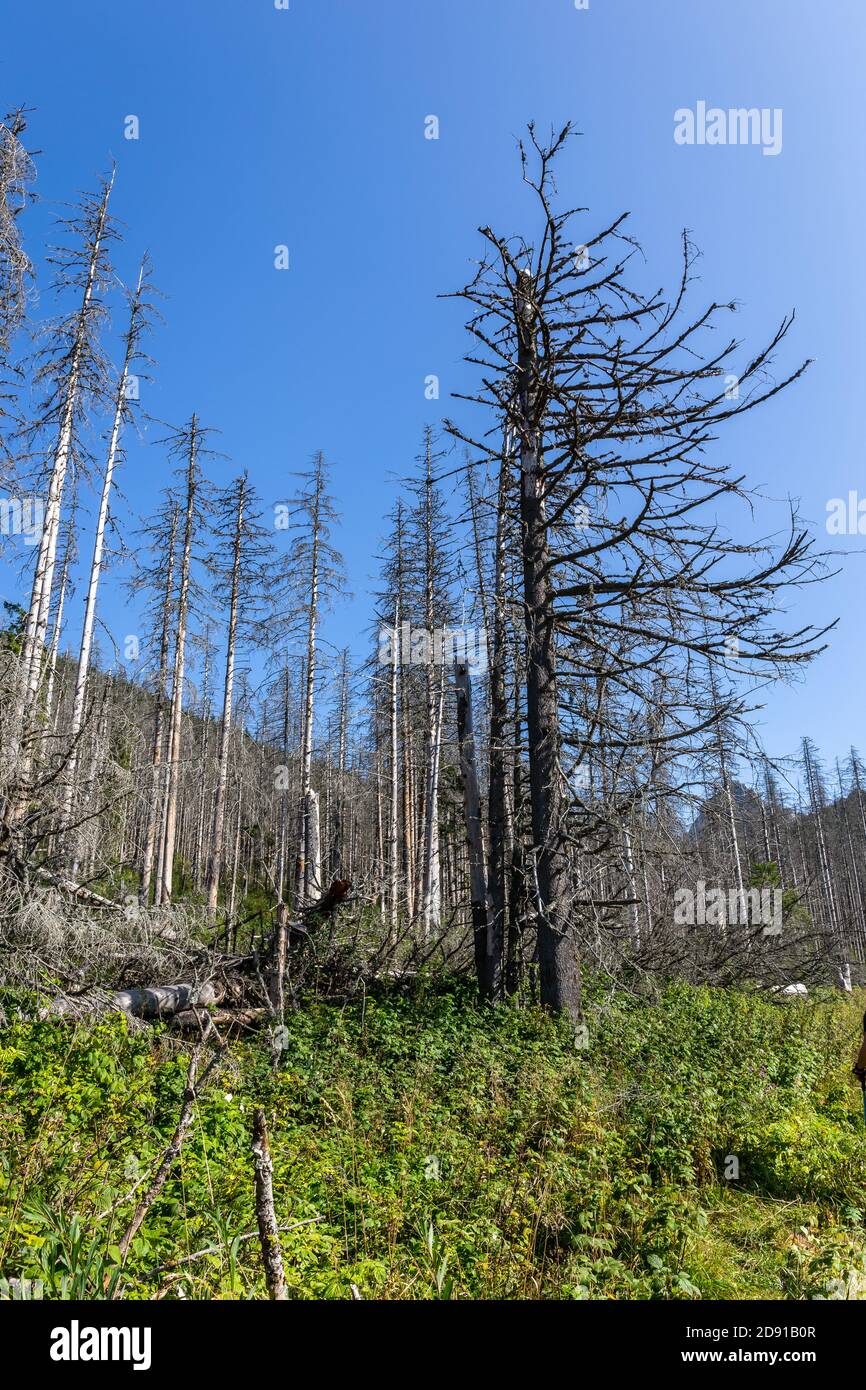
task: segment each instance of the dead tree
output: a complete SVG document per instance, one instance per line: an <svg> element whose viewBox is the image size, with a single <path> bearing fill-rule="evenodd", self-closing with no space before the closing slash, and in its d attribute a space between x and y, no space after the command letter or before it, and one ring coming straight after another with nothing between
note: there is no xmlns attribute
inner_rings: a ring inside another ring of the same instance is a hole
<svg viewBox="0 0 866 1390"><path fill-rule="evenodd" d="M129 323L124 342L124 353L117 384L112 422L96 526L86 599L70 728L70 751L65 773L66 781L62 819L63 828L68 827L73 814L79 741L85 717L88 676L95 629L97 599L102 570L106 531L115 468L122 457L121 434L124 424L129 421L133 401L137 399L137 393L129 390L132 376L139 377L145 364L142 354L142 339L152 320L151 287L148 281L149 264L146 257L142 262L135 290L129 294Z"/></svg>
<svg viewBox="0 0 866 1390"><path fill-rule="evenodd" d="M211 556L210 567L216 579L214 597L217 603L228 602L228 613L223 703L220 725L217 770L207 882L207 911L209 922L215 923L223 850L229 747L232 725L236 653L239 641L248 641L255 631L260 617L267 577L266 560L268 553L257 495L244 474L216 499L216 539L231 542L231 558L227 565L217 551Z"/></svg>
<svg viewBox="0 0 866 1390"><path fill-rule="evenodd" d="M311 784L315 717L315 698L318 657L317 633L321 611L343 587L343 559L329 542L338 514L328 488L328 468L323 454L319 451L314 457L311 468L300 476L302 481L300 489L285 507L286 524L292 526L297 535L292 558L294 597L307 596L303 606L306 618L306 681L303 709L300 798L295 878L295 904L300 907L321 889L321 875L318 795Z"/></svg>
<svg viewBox="0 0 866 1390"><path fill-rule="evenodd" d="M47 495L23 638L19 655L13 714L7 728L6 764L14 769L4 811L4 838L8 847L13 843L26 807L38 737L38 701L44 666L44 649L52 601L64 492L71 461L79 449L78 438L90 401L104 402L109 370L98 338L108 316L102 294L111 274L107 248L117 236L107 210L114 177L113 172L95 195L84 195L77 213L59 223L71 242L56 249L51 258L58 294L78 294L77 307L54 324L37 361L33 383L42 396L36 419L27 427L27 435L36 445L45 433L54 434L47 470Z"/></svg>
<svg viewBox="0 0 866 1390"><path fill-rule="evenodd" d="M750 503L743 479L710 459L708 447L722 425L773 397L803 372L806 363L773 382L768 367L792 322L786 317L767 346L738 365L739 396L731 400L722 374L733 372L737 341L715 342L710 331L728 306L711 305L692 318L686 317L694 250L684 237L683 274L673 299L640 293L625 278L634 243L623 232L623 217L595 235L576 237L573 211L554 208L553 163L570 134L569 126L542 144L530 126L528 145L520 147L524 180L534 196L539 222L534 239L506 238L482 228L490 252L460 296L473 307L469 327L483 384L470 398L513 429L520 466L519 521L527 659L526 709L540 992L544 1005L579 1017L578 936L591 926L598 891L586 902L571 893L572 866L581 851L604 840L642 792L642 770L651 747L646 716L663 675L668 721L662 744L692 759L708 744L719 721L746 718L747 693L769 674L812 659L822 634L809 627L781 635L770 625L780 590L815 578L820 569L808 536L791 515L789 539L781 545L724 534L710 513L718 497ZM563 759L592 749L602 734L616 795L606 808L573 797L564 784ZM739 691L713 707L699 673L707 661L725 669L732 640L738 643ZM485 457L497 458L499 449L451 424L452 433ZM606 690L603 707L592 696L598 688Z"/></svg>
<svg viewBox="0 0 866 1390"><path fill-rule="evenodd" d="M201 459L205 451L204 440L209 432L201 426L197 416L193 414L188 424L172 431L167 441L172 455L183 460L182 471L184 494L173 668L169 709L167 767L164 823L161 838L161 871L157 885L157 903L170 902L172 895L180 779L181 740L186 652L193 579L194 548L206 522L209 490L202 473Z"/></svg>
<svg viewBox="0 0 866 1390"><path fill-rule="evenodd" d="M148 904L153 873L163 788L162 782L166 705L166 684L168 676L171 619L174 600L174 580L180 513L179 503L170 499L151 530L158 559L157 565L151 576L155 584L161 585L158 595L158 663L155 677L150 768L146 798L146 825L139 877L139 901L144 907ZM138 583L145 582L139 574Z"/></svg>

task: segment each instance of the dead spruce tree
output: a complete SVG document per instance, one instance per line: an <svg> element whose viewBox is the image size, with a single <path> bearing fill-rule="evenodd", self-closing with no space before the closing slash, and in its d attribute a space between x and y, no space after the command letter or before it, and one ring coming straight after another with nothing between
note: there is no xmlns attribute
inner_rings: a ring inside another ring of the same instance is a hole
<svg viewBox="0 0 866 1390"><path fill-rule="evenodd" d="M53 327L34 380L48 389L35 429L58 428L57 441L51 459L43 534L38 554L21 662L22 690L29 707L38 687L52 591L64 487L75 444L75 430L89 398L104 402L108 377L106 359L97 334L108 318L100 293L109 281L108 242L115 235L107 211L113 178L105 181L98 195L85 195L78 213L60 224L74 237L72 246L58 248L51 261L57 271L54 289L60 293L80 290L80 305Z"/></svg>
<svg viewBox="0 0 866 1390"><path fill-rule="evenodd" d="M222 714L220 718L216 784L213 799L213 816L206 887L208 921L215 923L222 862L228 776L229 745L232 729L235 670L239 646L247 646L254 637L260 620L268 576L267 561L269 553L268 535L261 523L261 506L245 472L215 497L213 531L217 544L209 558L208 566L214 581L212 596L216 605L228 610L227 620ZM226 544L229 548L228 556L223 552Z"/></svg>
<svg viewBox="0 0 866 1390"><path fill-rule="evenodd" d="M61 300L72 299L72 308L46 327L34 364L33 385L40 398L35 419L27 424L25 435L35 458L37 486L46 488L42 531L36 558L25 627L19 657L12 711L5 722L5 766L8 779L3 818L4 851L26 860L29 851L17 843L29 801L35 792L34 764L39 762L40 693L46 668L45 646L53 600L64 494L71 463L86 464L82 432L93 406L102 407L109 398L109 370L99 337L108 319L104 295L112 275L108 246L118 237L107 210L114 177L113 172L96 193L84 195L76 211L58 222L69 242L56 248L48 260L54 271L53 291ZM45 437L51 441L43 454Z"/></svg>
<svg viewBox="0 0 866 1390"><path fill-rule="evenodd" d="M5 412L6 392L10 384L8 380L13 341L25 320L28 290L34 275L33 267L23 245L19 218L30 197L29 188L35 176L33 161L21 138L26 128L26 111L18 109L0 120L0 419Z"/></svg>
<svg viewBox="0 0 866 1390"><path fill-rule="evenodd" d="M452 568L448 542L449 521L435 471L441 455L436 452L433 431L425 429L423 450L416 462L418 471L409 486L415 500L409 516L412 557L408 570L414 587L416 608L406 615L414 624L408 661L423 668L425 721L424 726L423 815L419 845L421 857L418 875L421 896L420 915L425 943L436 937L442 921L442 877L439 811L446 688L446 666L443 637L450 620L450 592Z"/></svg>
<svg viewBox="0 0 866 1390"><path fill-rule="evenodd" d="M169 497L156 515L140 533L144 546L155 559L150 565L139 562L130 588L134 594L143 590L149 595L144 618L144 629L153 636L153 641L144 645L156 651L156 664L153 670L153 701L151 755L145 795L145 829L139 871L139 901L143 907L149 904L156 852L160 810L163 800L163 759L169 661L177 544L180 520L180 506L176 499Z"/></svg>
<svg viewBox="0 0 866 1390"><path fill-rule="evenodd" d="M329 489L329 470L323 452L315 453L310 469L300 474L301 486L291 499L277 508L277 529L292 529L295 535L292 557L292 592L286 596L295 612L299 606L305 615L306 660L302 734L301 778L295 875L295 906L302 907L321 893L321 851L319 797L312 784L316 681L318 665L318 626L321 615L336 595L343 591L343 561L330 539L339 516Z"/></svg>
<svg viewBox="0 0 866 1390"><path fill-rule="evenodd" d="M526 645L526 713L531 811L533 888L541 1003L579 1018L578 938L589 917L606 899L597 885L584 894L574 872L580 851L607 843L600 831L640 795L647 756L654 745L673 746L682 759L699 754L719 720L743 717L747 705L739 694L714 709L707 689L706 666L726 662L726 641L737 639L739 679L746 687L811 659L818 635L810 627L783 634L771 624L782 589L815 577L818 564L793 514L782 544L727 534L713 510L719 501L750 503L743 479L709 457L718 428L768 400L801 374L805 364L776 382L769 377L771 358L792 325L787 317L764 349L734 368L737 341L714 342L711 331L730 306L712 304L692 318L686 310L694 251L685 237L681 279L673 296L637 289L626 280L635 245L623 233L623 216L597 234L578 239L573 228L574 210L556 211L552 167L571 133L568 126L544 145L530 126L528 145L520 144L523 178L534 201L538 232L533 239L507 238L482 228L488 251L461 297L474 308L467 326L478 347L470 356L482 381L470 397L513 431L519 466L519 518ZM576 755L595 762L603 745L606 767L592 799L565 778L566 759ZM647 716L664 677L664 731L649 735ZM500 449L451 425L454 434L491 459ZM723 374L738 376L738 399L730 400Z"/></svg>
<svg viewBox="0 0 866 1390"><path fill-rule="evenodd" d="M386 707L387 730L385 736L388 778L387 819L383 863L386 879L384 898L388 923L392 933L396 927L402 898L409 892L406 880L405 848L407 832L404 824L404 858L401 871L399 836L403 790L401 784L400 745L400 701L401 679L405 686L405 671L401 671L401 663L409 657L401 640L401 626L404 616L404 594L406 583L407 522L405 504L399 497L390 516L391 528L386 544L382 577L385 586L376 596L376 669L373 681L374 691L386 686L384 699L378 698Z"/></svg>
<svg viewBox="0 0 866 1390"><path fill-rule="evenodd" d="M142 261L136 286L128 295L129 321L124 343L123 358L117 380L114 408L96 525L85 606L70 729L70 751L64 774L65 783L62 825L67 830L73 817L80 738L85 716L88 676L95 629L97 599L102 570L106 535L115 469L123 460L122 430L132 421L134 404L138 399L137 383L145 373L148 363L142 349L142 341L153 320L152 300L153 289L148 279L149 263L146 257Z"/></svg>
<svg viewBox="0 0 866 1390"><path fill-rule="evenodd" d="M156 903L168 903L172 897L179 803L181 764L182 721L188 630L192 605L198 591L195 574L196 564L202 560L201 545L209 520L211 488L203 474L202 459L213 452L205 446L211 431L200 424L197 415L193 414L188 423L173 430L166 440L170 457L180 460L179 477L183 490L177 600L175 612L174 653L167 734L166 785L159 854L160 872L157 879Z"/></svg>

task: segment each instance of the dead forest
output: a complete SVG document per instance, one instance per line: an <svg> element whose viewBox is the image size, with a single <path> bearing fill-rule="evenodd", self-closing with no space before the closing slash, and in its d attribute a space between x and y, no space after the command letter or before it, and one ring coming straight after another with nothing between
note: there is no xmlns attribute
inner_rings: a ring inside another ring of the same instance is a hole
<svg viewBox="0 0 866 1390"><path fill-rule="evenodd" d="M862 983L866 945L866 768L857 751L829 767L810 736L784 758L767 756L755 730L762 689L801 676L833 638L797 620L797 591L826 574L826 562L792 507L782 506L770 536L756 529L748 471L750 411L780 411L807 364L788 315L757 346L737 340L734 304L709 303L694 282L695 247L683 235L680 279L671 292L645 290L646 271L626 217L596 229L554 177L569 127L545 139L530 125L514 168L528 195L525 228L466 228L474 278L441 291L465 313L468 387L436 429L422 428L401 489L386 487L365 653L333 649L326 632L348 588L340 551L341 505L324 439L287 465L285 496L263 495L243 458L229 486L213 483L219 420L146 420L142 399L171 316L146 256L133 283L121 286L112 266L121 231L112 214L113 172L60 217L40 297L25 235L34 174L25 110L0 125L0 450L4 562L19 586L5 601L0 649L0 977L41 995L46 1010L76 1015L110 1007L191 1029L268 1027L312 989L338 997L436 972L473 972L483 1001L525 998L580 1022L582 970L642 989L667 978L783 989ZM150 514L132 518L121 499L127 442L145 430L155 480ZM129 609L122 633L99 621L105 587L123 585ZM736 433L742 475L720 460L715 441Z"/></svg>

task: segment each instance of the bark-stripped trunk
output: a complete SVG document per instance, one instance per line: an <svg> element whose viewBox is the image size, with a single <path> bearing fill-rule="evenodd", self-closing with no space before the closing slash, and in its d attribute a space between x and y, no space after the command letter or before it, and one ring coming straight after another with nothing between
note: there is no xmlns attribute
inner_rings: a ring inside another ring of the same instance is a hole
<svg viewBox="0 0 866 1390"><path fill-rule="evenodd" d="M847 948L840 922L829 859L823 819L824 804L826 799L819 771L814 762L808 740L803 740L803 760L810 805L815 826L819 871L827 921L837 949L837 983L844 992L851 992L852 985L850 964L847 959Z"/></svg>
<svg viewBox="0 0 866 1390"><path fill-rule="evenodd" d="M64 800L63 825L67 827L72 817L78 752L77 743L84 719L89 669L95 624L97 595L101 576L105 537L113 478L124 413L128 378L136 343L137 324L145 269L142 265L130 314L130 321L125 342L124 358L116 393L113 419L96 527L84 616L70 730L71 752L67 768L67 782Z"/></svg>
<svg viewBox="0 0 866 1390"><path fill-rule="evenodd" d="M425 626L431 647L425 671L426 710L425 745L426 761L424 837L424 851L422 877L422 907L424 939L429 942L431 934L439 930L441 919L441 875L439 833L439 784L445 671L443 662L438 678L434 662L436 649L435 636L436 619L435 590L434 510L431 442L428 432L425 454L424 500L423 505Z"/></svg>
<svg viewBox="0 0 866 1390"><path fill-rule="evenodd" d="M320 487L317 481L312 518L310 596L308 615L306 682L303 721L303 740L301 762L301 803L299 820L297 886L297 906L302 907L321 893L319 866L309 863L309 847L312 830L310 816L318 810L317 798L314 804L311 785L316 663L316 645L319 593L319 525L318 508Z"/></svg>
<svg viewBox="0 0 866 1390"><path fill-rule="evenodd" d="M112 179L103 194L78 321L78 329L71 355L57 445L54 456L40 544L19 667L23 677L25 708L35 699L41 668L41 653L47 629L63 495L72 445L76 409L91 305L93 298Z"/></svg>
<svg viewBox="0 0 866 1390"><path fill-rule="evenodd" d="M45 696L45 724L56 731L56 717L54 711L54 699L57 661L63 625L65 603L69 585L69 577L74 535L74 513L70 519L61 571L61 575L48 662L48 677Z"/></svg>
<svg viewBox="0 0 866 1390"><path fill-rule="evenodd" d="M395 603L388 696L389 760L389 815L387 845L388 900L388 920L392 930L396 928L398 912L398 893L399 875L398 852L399 775L398 752L398 678L400 658L400 627L401 615L399 600Z"/></svg>
<svg viewBox="0 0 866 1390"><path fill-rule="evenodd" d="M12 725L12 757L22 754L15 781L23 793L9 809L13 826L23 812L32 759L34 727L53 585L63 496L71 453L92 308L106 223L108 202L114 175L105 186L95 224L87 271L66 380L57 443L54 454L25 630L19 659L15 710Z"/></svg>
<svg viewBox="0 0 866 1390"><path fill-rule="evenodd" d="M247 485L245 476L239 483L232 556L232 570L222 717L220 726L216 783L207 885L207 918L212 925L216 918L219 884L222 865L226 791L227 787L229 743L231 733L237 632L241 553Z"/></svg>
<svg viewBox="0 0 866 1390"><path fill-rule="evenodd" d="M336 877L344 878L344 839L346 748L349 695L349 663L348 650L344 649L342 656L340 687L340 702L338 744L337 784L335 800L333 842L333 872Z"/></svg>
<svg viewBox="0 0 866 1390"><path fill-rule="evenodd" d="M162 762L166 700L166 686L170 638L170 618L173 594L175 551L180 510L176 506L172 509L167 552L167 570L161 621L159 664L154 707L154 719L151 761L151 773L144 847L139 878L139 901L142 906L148 906L153 870L158 826L161 821L162 790Z"/></svg>
<svg viewBox="0 0 866 1390"><path fill-rule="evenodd" d="M441 920L441 875L439 829L439 785L444 694L444 664L439 674L437 691L434 668L428 665L428 703L427 761L425 799L425 829L423 883L423 924L425 941L429 941L432 934L439 929Z"/></svg>
<svg viewBox="0 0 866 1390"><path fill-rule="evenodd" d="M286 890L287 869L286 865L288 844L287 833L288 777L289 755L289 669L287 660L283 680L282 733L283 771L279 787L279 820L277 865L275 879L277 902L282 904Z"/></svg>
<svg viewBox="0 0 866 1390"><path fill-rule="evenodd" d="M191 563L197 481L198 420L193 414L190 428L187 473L187 489L178 606L177 628L168 736L166 807L161 880L158 886L158 902L165 903L171 902L177 829L182 733L182 714Z"/></svg>

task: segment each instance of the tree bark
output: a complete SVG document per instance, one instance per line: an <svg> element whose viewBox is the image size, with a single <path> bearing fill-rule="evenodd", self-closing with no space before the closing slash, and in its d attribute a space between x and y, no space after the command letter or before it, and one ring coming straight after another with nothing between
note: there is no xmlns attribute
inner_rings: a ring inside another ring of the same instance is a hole
<svg viewBox="0 0 866 1390"><path fill-rule="evenodd" d="M277 1301L288 1301L288 1292L285 1277L273 1196L273 1164L270 1153L268 1134L263 1110L259 1108L255 1112L254 1116L252 1149L255 1163L255 1199L257 1222L267 1287L271 1299Z"/></svg>
<svg viewBox="0 0 866 1390"><path fill-rule="evenodd" d="M538 951L540 1001L545 1008L566 1013L576 1022L580 1017L580 978L577 952L568 917L568 867L561 821L563 810L560 777L560 738L556 670L556 636L544 500L544 478L540 436L534 415L538 378L535 334L536 324L530 279L521 271L522 286L517 321L519 347L517 392L520 418L521 502L521 533L527 649L527 721L533 849L538 890Z"/></svg>
<svg viewBox="0 0 866 1390"><path fill-rule="evenodd" d="M455 679L457 691L457 712L458 744L463 797L464 822L468 855L471 911L472 915L476 972L480 994L484 998L494 1000L500 998L502 983L502 956L491 918L487 889L482 823L482 810L476 760L471 683L468 666L458 661L455 665Z"/></svg>

